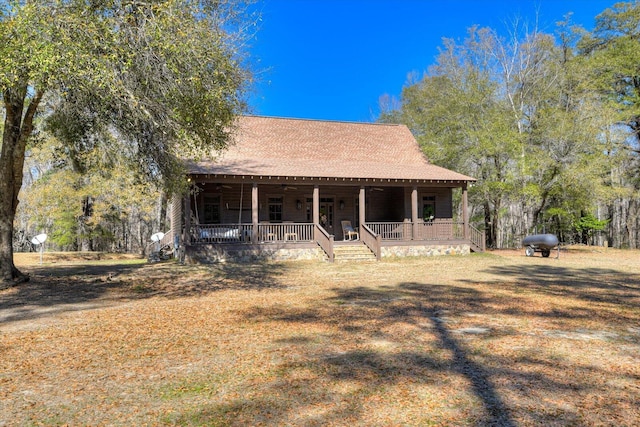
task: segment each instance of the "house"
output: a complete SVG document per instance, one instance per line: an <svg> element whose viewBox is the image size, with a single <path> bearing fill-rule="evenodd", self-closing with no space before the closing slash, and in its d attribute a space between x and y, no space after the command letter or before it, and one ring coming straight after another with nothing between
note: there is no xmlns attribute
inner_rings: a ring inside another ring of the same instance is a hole
<svg viewBox="0 0 640 427"><path fill-rule="evenodd" d="M378 260L383 257L413 255L462 254L483 248L484 236L469 225L467 210L467 189L473 178L431 164L424 156L409 129L403 125L343 122L255 116L243 116L238 119L237 132L228 149L212 158L187 163L187 168L192 188L191 194L174 204L171 233L166 238L179 241L188 260L210 261L226 259L249 260L264 258L281 259L307 258L332 260L360 256ZM453 189L461 189L462 218L453 219Z"/></svg>

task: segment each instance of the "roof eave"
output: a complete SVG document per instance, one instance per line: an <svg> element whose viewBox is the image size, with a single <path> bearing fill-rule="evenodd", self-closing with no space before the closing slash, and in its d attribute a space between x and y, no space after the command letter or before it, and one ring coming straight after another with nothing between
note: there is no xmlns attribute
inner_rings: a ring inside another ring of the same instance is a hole
<svg viewBox="0 0 640 427"><path fill-rule="evenodd" d="M457 184L459 185L476 182L476 178L467 177L456 179L416 178L391 178L369 177L344 177L300 176L265 175L253 174L226 174L192 172L187 175L194 177L198 177L215 180L232 180L236 179L261 182L276 181L296 181L308 182L311 184L319 182L350 183L369 183L394 185L403 184Z"/></svg>

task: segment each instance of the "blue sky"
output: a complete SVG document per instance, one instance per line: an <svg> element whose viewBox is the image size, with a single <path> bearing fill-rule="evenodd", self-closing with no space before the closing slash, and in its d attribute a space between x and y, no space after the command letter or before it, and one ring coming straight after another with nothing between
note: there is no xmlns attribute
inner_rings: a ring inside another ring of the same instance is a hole
<svg viewBox="0 0 640 427"><path fill-rule="evenodd" d="M398 97L411 72L423 73L435 60L443 37L463 40L469 27L476 25L493 28L502 33L515 18L534 26L537 18L539 30L551 33L555 31L555 23L562 20L568 12L573 12L572 22L591 29L596 15L613 5L616 1L590 0L259 0L255 7L261 11L262 19L249 48L252 63L259 79L250 98L251 113L260 115L350 121L374 122L378 113L378 99L383 93Z"/></svg>

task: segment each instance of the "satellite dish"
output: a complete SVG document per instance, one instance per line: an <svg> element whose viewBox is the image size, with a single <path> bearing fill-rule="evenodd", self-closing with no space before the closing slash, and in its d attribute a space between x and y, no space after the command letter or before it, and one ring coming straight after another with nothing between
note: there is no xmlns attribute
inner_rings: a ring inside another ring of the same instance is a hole
<svg viewBox="0 0 640 427"><path fill-rule="evenodd" d="M159 242L164 237L165 233L161 232L157 232L150 236L151 241L155 242Z"/></svg>
<svg viewBox="0 0 640 427"><path fill-rule="evenodd" d="M42 264L43 258L44 245L42 244L46 241L47 237L47 234L41 234L37 235L31 239L31 242L35 245L41 245L40 248L40 264Z"/></svg>
<svg viewBox="0 0 640 427"><path fill-rule="evenodd" d="M36 236L31 239L31 242L36 245L41 244L45 242L47 238L47 234L45 234L43 233Z"/></svg>

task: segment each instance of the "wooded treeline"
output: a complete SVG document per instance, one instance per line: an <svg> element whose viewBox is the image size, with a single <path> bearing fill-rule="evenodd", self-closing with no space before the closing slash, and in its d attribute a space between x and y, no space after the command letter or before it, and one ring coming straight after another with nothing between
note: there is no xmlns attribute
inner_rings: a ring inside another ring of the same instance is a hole
<svg viewBox="0 0 640 427"><path fill-rule="evenodd" d="M126 167L104 167L104 161L98 158L106 154L98 148L83 156L83 167L79 171L61 143L54 138L48 138L31 148L25 162L25 175L21 201L15 220L14 249L18 251L29 251L37 249L31 242L32 237L42 232L48 233L47 248L52 250L125 252L147 254L151 248L149 237L155 232L167 230L166 207L166 198L159 182L155 184L146 181ZM119 159L116 164L123 163L125 159Z"/></svg>
<svg viewBox="0 0 640 427"><path fill-rule="evenodd" d="M464 41L445 40L436 61L423 76L414 76L405 86L399 100L382 96L380 121L407 124L433 163L473 176L479 181L469 191L473 224L486 231L488 248L518 247L525 235L540 232L556 233L564 243L608 244L615 247L640 248L640 3L618 3L598 15L592 32L573 25L569 17L558 25L555 34L544 33L515 22L504 37L491 28L470 28Z"/></svg>

